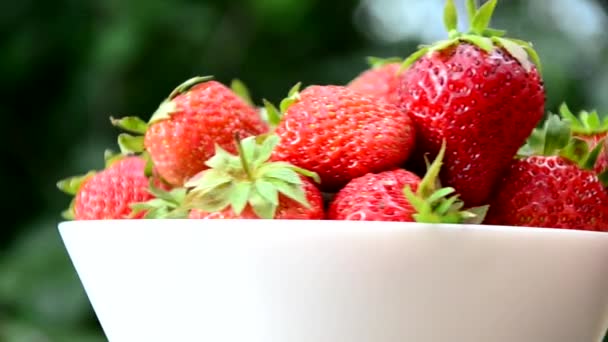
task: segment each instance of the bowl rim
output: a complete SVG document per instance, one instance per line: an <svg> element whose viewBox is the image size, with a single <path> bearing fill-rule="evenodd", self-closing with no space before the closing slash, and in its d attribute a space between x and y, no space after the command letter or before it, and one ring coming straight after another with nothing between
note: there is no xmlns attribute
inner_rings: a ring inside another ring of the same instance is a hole
<svg viewBox="0 0 608 342"><path fill-rule="evenodd" d="M205 227L219 228L223 229L255 223L257 229L274 229L278 226L285 228L285 223L300 223L286 226L290 229L302 230L302 226L307 230L327 229L327 225L331 225L333 234L337 231L368 231L397 232L415 229L453 230L460 231L488 231L500 233L525 234L541 234L582 236L608 239L608 231L594 231L579 229L569 229L542 227L495 225L483 224L460 224L438 223L402 222L394 221L366 221L344 220L309 220L301 219L289 220L267 219L216 219L212 220L201 220L210 223ZM83 226L100 226L111 225L120 222L120 229L124 229L124 223L131 222L136 226L145 225L151 221L161 221L171 225L171 229L179 229L201 219L109 219L107 220L79 220L59 221L58 226L59 231L78 229Z"/></svg>

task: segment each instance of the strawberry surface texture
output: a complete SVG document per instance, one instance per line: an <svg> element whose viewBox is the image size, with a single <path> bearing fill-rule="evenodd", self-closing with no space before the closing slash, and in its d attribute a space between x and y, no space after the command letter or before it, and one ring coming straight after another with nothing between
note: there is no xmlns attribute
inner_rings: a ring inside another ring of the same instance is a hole
<svg viewBox="0 0 608 342"><path fill-rule="evenodd" d="M478 205L486 202L494 185L517 151L544 115L545 93L543 83L535 66L528 71L504 49L496 48L489 53L469 43L459 44L424 56L405 72L401 88L401 107L414 120L417 136L417 162L421 163L422 153L435 154L444 138L447 142L447 151L441 178L444 184L455 187L467 205Z"/></svg>
<svg viewBox="0 0 608 342"><path fill-rule="evenodd" d="M308 86L300 95L299 99L288 108L275 132L281 138L273 154L274 159L287 161L303 168L317 173L321 179L320 188L325 191L337 191L352 179L370 172L379 172L396 167L405 162L413 149L415 135L411 119L395 105L360 93L343 86Z"/></svg>

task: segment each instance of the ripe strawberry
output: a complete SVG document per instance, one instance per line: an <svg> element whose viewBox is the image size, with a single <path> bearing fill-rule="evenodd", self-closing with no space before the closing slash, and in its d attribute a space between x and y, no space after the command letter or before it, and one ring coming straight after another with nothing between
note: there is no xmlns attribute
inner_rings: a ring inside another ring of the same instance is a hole
<svg viewBox="0 0 608 342"><path fill-rule="evenodd" d="M480 223L483 219L487 208L483 207L472 209L468 211L461 211L463 203L458 200L458 195L448 196L454 192L454 188L440 188L438 176L445 150L444 144L436 159L430 166L425 176L422 180L416 175L404 169L395 169L374 174L370 173L352 180L337 193L330 205L327 218L334 220L398 221L412 221L436 223Z"/></svg>
<svg viewBox="0 0 608 342"><path fill-rule="evenodd" d="M602 120L596 111L588 112L583 110L576 116L572 113L565 103L560 108L560 113L563 119L570 123L573 136L584 140L589 145L589 149L594 149L599 143L603 144L603 147L594 166L594 171L599 174L603 172L608 172L608 138L608 117L606 117Z"/></svg>
<svg viewBox="0 0 608 342"><path fill-rule="evenodd" d="M560 120L557 115L552 115L546 122L543 130L536 130L522 152L530 155L513 161L499 182L493 196L485 223L489 224L523 226L608 231L608 193L605 188L607 178L601 179L591 170L601 147L584 154L574 152L588 150L585 142L571 138L568 125Z"/></svg>
<svg viewBox="0 0 608 342"><path fill-rule="evenodd" d="M206 162L207 168L185 184L189 189L182 207L191 209L189 218L242 218L249 219L256 218L273 219L324 219L323 201L319 189L305 177L311 177L318 182L320 178L315 174L304 170L285 162L267 162L279 139L275 134L263 137L258 137L261 142L256 141L256 137L248 137L237 143L238 155L234 155L217 146L215 155Z"/></svg>
<svg viewBox="0 0 608 342"><path fill-rule="evenodd" d="M504 32L487 28L497 0L489 0L479 10L475 9L472 1L466 1L472 23L469 33L457 32L457 15L453 0L448 0L446 5L445 20L449 33L448 39L423 48L406 59L400 94L401 108L409 113L415 124L417 139L417 154L412 159L420 165L424 153L435 154L443 139L447 139L447 148L445 166L442 170L441 179L445 184L456 188L467 205L477 205L485 203L497 179L542 117L544 112L545 94L542 80L537 67L529 61L529 57L539 66L537 55L528 43L502 37Z"/></svg>
<svg viewBox="0 0 608 342"><path fill-rule="evenodd" d="M139 218L143 218L144 212L132 216L131 204L152 199L153 195L147 191L149 180L145 173L146 161L139 156L129 156L112 162L103 170L99 172L90 172L84 176L67 179L59 182L58 187L65 192L75 196L69 210L63 215L67 218L78 220L93 220Z"/></svg>
<svg viewBox="0 0 608 342"><path fill-rule="evenodd" d="M370 172L379 172L397 167L407 159L413 147L414 139L414 131L411 124L411 119L394 105L357 92L342 86L316 86L308 86L300 95L293 88L287 102L283 102L280 109L285 113L274 131L281 139L274 151L272 159L286 161L318 174L322 180L320 186L323 191L331 192L338 190L352 179ZM272 113L277 111L270 107L267 112Z"/></svg>
<svg viewBox="0 0 608 342"><path fill-rule="evenodd" d="M421 180L417 175L403 169L395 169L374 174L370 173L352 180L336 194L329 208L328 218L334 220L357 220L380 221L414 221L412 216L416 211L403 194L403 188L407 185L411 186L412 191L416 191Z"/></svg>
<svg viewBox="0 0 608 342"><path fill-rule="evenodd" d="M399 90L401 82L399 71L402 60L393 58L387 59L370 58L369 61L371 68L366 70L350 81L347 87L360 93L380 98L395 105L399 105Z"/></svg>
<svg viewBox="0 0 608 342"><path fill-rule="evenodd" d="M232 134L237 133L243 137L258 135L266 131L267 127L253 107L248 104L227 87L217 81L210 81L208 77L195 77L178 86L159 107L147 124L136 118L131 117L113 121L115 125L134 133L145 134L145 138L141 137L134 138L126 136L123 140L131 140L131 145L137 146L132 151L139 152L144 148L149 154L160 176L169 183L175 186L181 186L189 178L206 168L204 162L214 154L214 144L218 144L230 152L236 151Z"/></svg>

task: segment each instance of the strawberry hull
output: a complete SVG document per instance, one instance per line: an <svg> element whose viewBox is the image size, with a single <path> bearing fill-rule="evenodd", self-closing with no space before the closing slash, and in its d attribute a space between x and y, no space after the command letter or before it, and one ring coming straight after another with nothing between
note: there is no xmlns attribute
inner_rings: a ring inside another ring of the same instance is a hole
<svg viewBox="0 0 608 342"><path fill-rule="evenodd" d="M608 233L480 225L439 225L393 222L273 220L115 220L111 221L76 221L61 223L59 229L68 252L100 322L110 342L155 341L284 342L348 342L525 341L599 341L608 327Z"/></svg>

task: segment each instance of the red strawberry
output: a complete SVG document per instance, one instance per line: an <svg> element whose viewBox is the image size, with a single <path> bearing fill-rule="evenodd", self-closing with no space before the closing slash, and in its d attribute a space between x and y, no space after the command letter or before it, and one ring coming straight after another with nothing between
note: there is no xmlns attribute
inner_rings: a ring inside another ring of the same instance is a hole
<svg viewBox="0 0 608 342"><path fill-rule="evenodd" d="M290 90L290 106L281 105L284 115L274 132L281 138L273 154L274 160L283 160L316 173L320 176L322 190L330 192L339 189L352 179L370 172L379 172L397 167L407 159L413 147L414 131L411 125L411 119L394 105L357 92L342 86L309 86L299 95ZM271 108L268 113L276 111Z"/></svg>
<svg viewBox="0 0 608 342"><path fill-rule="evenodd" d="M396 169L375 174L370 173L352 180L336 194L329 208L328 218L334 220L357 220L380 221L414 221L412 216L416 211L406 198L402 189L407 185L411 186L412 191L416 191L421 180L417 175L403 169Z"/></svg>
<svg viewBox="0 0 608 342"><path fill-rule="evenodd" d="M471 30L466 33L458 33L456 11L453 0L447 0L445 20L449 33L449 39L423 48L406 59L400 96L401 106L414 120L417 136L417 156L413 157L420 164L424 153L435 154L443 139L447 140L447 148L445 166L442 170L441 179L446 185L455 187L467 205L478 205L486 202L492 188L503 171L534 128L542 118L544 112L545 92L537 67L528 60L533 58L538 66L538 57L527 42L501 37L505 32L487 28L497 0L489 0L477 12L471 1L467 1L471 22Z"/></svg>
<svg viewBox="0 0 608 342"><path fill-rule="evenodd" d="M149 183L149 179L145 174L146 161L140 157L132 156L112 162L107 168L100 172L92 172L84 176L67 179L58 183L58 187L65 192L75 196L69 212L65 213L66 217L77 220L92 220L138 218L143 218L144 212L131 216L132 212L131 205L135 203L152 199L153 195L147 191Z"/></svg>
<svg viewBox="0 0 608 342"><path fill-rule="evenodd" d="M571 138L568 126L555 115L548 119L543 130L536 130L522 151L533 155L514 160L498 183L493 196L485 223L490 224L573 229L600 231L608 231L608 195L605 185L591 169L595 163L599 149L595 149L586 154L573 154L573 152L587 149L586 143Z"/></svg>
<svg viewBox="0 0 608 342"><path fill-rule="evenodd" d="M263 142L258 142L255 137L248 137L237 143L238 155L234 155L217 146L215 155L206 162L208 168L189 181L185 186L190 189L182 206L191 210L189 218L213 218L320 219L324 218L323 202L320 190L304 176L319 180L317 175L285 162L267 162L279 139L275 134L257 138Z"/></svg>
<svg viewBox="0 0 608 342"><path fill-rule="evenodd" d="M445 150L444 144L436 159L430 166L425 176L422 180L416 175L404 169L396 169L373 174L368 174L352 180L337 193L330 205L327 218L334 220L398 221L412 221L436 223L478 223L483 220L487 207L474 208L468 211L461 211L463 203L458 200L458 195L448 196L454 192L454 188L441 188L437 179Z"/></svg>
<svg viewBox="0 0 608 342"><path fill-rule="evenodd" d="M384 60L375 58L370 58L369 62L371 68L361 73L348 84L347 87L360 93L380 98L392 104L399 105L399 90L401 82L399 71L402 60L393 58Z"/></svg>
<svg viewBox="0 0 608 342"><path fill-rule="evenodd" d="M209 81L209 77L195 77L178 86L159 107L147 124L135 118L125 118L121 120L112 120L116 125L135 133L145 134L145 139L136 141L134 145L141 144L132 150L137 151L145 146L160 176L169 183L175 186L180 186L189 178L206 168L204 162L214 154L214 144L218 144L230 152L236 151L233 138L234 132L243 137L258 135L266 131L267 127L253 107L248 104L227 87L217 81Z"/></svg>
<svg viewBox="0 0 608 342"><path fill-rule="evenodd" d="M594 166L594 171L599 174L603 172L608 172L608 138L608 117L606 117L602 120L596 111L587 112L583 110L576 116L572 113L565 103L560 108L560 113L563 119L570 123L573 135L578 138L583 139L588 145L590 149L594 149L599 143L603 144L602 150L600 153Z"/></svg>

